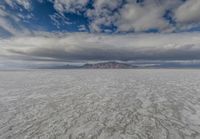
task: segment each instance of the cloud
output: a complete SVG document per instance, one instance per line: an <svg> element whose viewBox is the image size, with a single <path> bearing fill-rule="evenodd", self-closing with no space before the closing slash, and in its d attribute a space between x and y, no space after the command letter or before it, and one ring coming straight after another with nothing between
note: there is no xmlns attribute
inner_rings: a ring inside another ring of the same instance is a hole
<svg viewBox="0 0 200 139"><path fill-rule="evenodd" d="M67 61L108 60L122 60L126 61L137 60L200 60L200 39L199 41L200 34L198 33L167 34L141 34L113 35L111 36L103 34L74 33L61 34L47 33L43 33L37 34L37 33L33 36L15 37L1 40L0 43L1 48L0 55L2 57L14 57L14 60L22 58L23 60L38 59L47 59L61 61Z"/></svg>
<svg viewBox="0 0 200 139"><path fill-rule="evenodd" d="M93 3L89 3L89 0L79 0L75 1L71 0L54 0L54 7L60 14L69 13L74 13L79 14L83 12L90 22L89 27L91 32L106 32L107 28L112 26L116 27L118 32L132 32L130 31L141 32L146 31L152 29L156 29L162 32L171 31L175 29L168 19L165 18L166 11L171 11L171 20L178 20L178 18L173 17L176 12L181 11L177 9L183 7L181 6L187 5L181 0L147 0L139 2L139 1L128 0L122 1L124 0L94 0ZM87 8L91 6L93 8ZM90 4L90 6L87 5Z"/></svg>
<svg viewBox="0 0 200 139"><path fill-rule="evenodd" d="M21 6L25 9L27 10L31 10L32 6L31 8L31 0L4 0L6 3L7 4L11 7L14 8L18 7L17 6L17 5Z"/></svg>
<svg viewBox="0 0 200 139"><path fill-rule="evenodd" d="M22 24L22 22L25 22L33 17L33 14L29 12L30 11L32 7L31 6L31 1L29 0L4 0L5 3L9 6L14 9L18 9L20 7L18 7L19 5L23 7L26 11L27 9L28 13L29 14L22 14L22 11L16 11L13 13L12 11L8 10L5 5L0 6L0 37L16 35L25 34L31 34L31 31Z"/></svg>
<svg viewBox="0 0 200 139"><path fill-rule="evenodd" d="M71 12L76 13L80 13L80 12L85 10L85 7L89 1L90 0L54 0L54 8L60 13Z"/></svg>
<svg viewBox="0 0 200 139"><path fill-rule="evenodd" d="M80 25L79 27L79 31L82 32L83 30L83 32L87 30L86 26L84 25Z"/></svg>
<svg viewBox="0 0 200 139"><path fill-rule="evenodd" d="M70 21L71 16L74 14L79 14L83 20L87 20L85 25L88 31L100 33L101 32L112 32L116 33L125 32L147 32L150 30L155 30L159 32L177 32L191 29L199 26L200 16L199 12L200 6L200 2L197 0L140 0L92 0L92 2L89 0L46 0L53 4L54 8L57 12L48 15L52 21L53 26L54 25L59 29L70 24L74 24L78 27L80 25L73 21ZM34 1L30 0L3 0L2 5L0 8L0 23L0 30L8 31L11 34L17 34L15 30L30 30L24 28L22 24L25 22L28 23L31 19L35 20L32 10L34 10L33 3L34 5ZM9 11L8 8L3 10L2 6L6 7L5 5L9 6L15 10L15 13ZM66 13L73 13L69 16L66 16ZM42 0L36 0L44 4ZM11 20L9 20L14 18L19 21ZM19 25L21 29L16 29Z"/></svg>
<svg viewBox="0 0 200 139"><path fill-rule="evenodd" d="M143 31L154 28L152 29L164 30L169 27L169 25L165 20L163 17L165 11L164 7L157 5L157 7L151 5L143 6L138 5L134 4L126 4L120 11L120 15L117 21L116 26L118 27L118 31L137 31L135 32L142 31Z"/></svg>
<svg viewBox="0 0 200 139"><path fill-rule="evenodd" d="M13 14L6 11L5 8L1 7L0 8L0 29L4 30L4 32L6 32L11 35L27 34L31 34L30 33L29 29L25 28L24 26L20 24L20 20L21 20L18 16L14 15ZM0 37L4 36L4 33L0 31Z"/></svg>
<svg viewBox="0 0 200 139"><path fill-rule="evenodd" d="M183 4L178 7L175 12L175 16L177 21L184 24L195 23L199 23L200 19L200 1L198 0L189 0L187 1Z"/></svg>
<svg viewBox="0 0 200 139"><path fill-rule="evenodd" d="M199 12L200 6L199 0L135 0L74 0L46 0L52 3L54 8L57 11L48 16L51 18L53 24L59 29L64 26L75 23L70 21L69 16L66 16L66 13L77 14L87 20L86 28L91 32L98 32L96 33L105 32L146 32L150 30L155 30L159 32L177 32L191 29L199 26L200 16ZM33 5L34 1L30 0L3 0L5 5L5 3L15 10L20 10L16 14L12 14L22 20L26 20L27 21L34 16L31 12L34 8ZM4 24L2 21L2 25L7 24L4 19ZM36 0L44 4L42 0ZM25 10L27 13L23 14ZM76 25L78 29L79 25ZM10 23L11 21L6 20Z"/></svg>
<svg viewBox="0 0 200 139"><path fill-rule="evenodd" d="M90 23L89 27L92 32L102 32L102 30L105 30L101 28L102 26L107 27L113 25L119 15L118 16L118 12L114 11L119 9L119 8L122 4L122 0L109 0L111 1L103 0L95 0L93 4L93 7L95 8L87 10L86 14L90 21L91 21L91 25Z"/></svg>
<svg viewBox="0 0 200 139"><path fill-rule="evenodd" d="M62 15L58 13L54 13L53 15L49 15L49 16L51 20L53 25L54 25L59 29L61 26L66 25L72 24L73 23L69 22L69 19Z"/></svg>

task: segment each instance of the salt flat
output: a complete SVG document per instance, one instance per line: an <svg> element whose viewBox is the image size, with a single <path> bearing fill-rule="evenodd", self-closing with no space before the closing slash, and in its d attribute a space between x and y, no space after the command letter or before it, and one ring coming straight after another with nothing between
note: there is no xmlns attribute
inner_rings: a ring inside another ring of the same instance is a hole
<svg viewBox="0 0 200 139"><path fill-rule="evenodd" d="M18 71L0 71L0 138L3 139L200 139L200 70L183 70L145 69L143 70L40 70Z"/></svg>

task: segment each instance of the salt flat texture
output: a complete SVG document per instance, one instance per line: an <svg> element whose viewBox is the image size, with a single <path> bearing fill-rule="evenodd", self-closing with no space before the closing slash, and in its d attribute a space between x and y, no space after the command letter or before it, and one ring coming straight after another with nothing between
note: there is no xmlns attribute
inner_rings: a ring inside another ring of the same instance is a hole
<svg viewBox="0 0 200 139"><path fill-rule="evenodd" d="M12 71L0 71L0 138L3 139L200 139L200 71L196 70L155 70L150 70L56 70Z"/></svg>

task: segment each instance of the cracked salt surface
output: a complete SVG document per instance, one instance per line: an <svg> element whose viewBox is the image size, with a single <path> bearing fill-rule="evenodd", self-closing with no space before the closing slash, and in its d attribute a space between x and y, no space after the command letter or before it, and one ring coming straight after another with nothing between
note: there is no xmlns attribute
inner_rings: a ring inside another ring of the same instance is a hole
<svg viewBox="0 0 200 139"><path fill-rule="evenodd" d="M0 138L3 139L200 139L200 71L196 70L153 70L147 70L55 70L7 71L0 71Z"/></svg>

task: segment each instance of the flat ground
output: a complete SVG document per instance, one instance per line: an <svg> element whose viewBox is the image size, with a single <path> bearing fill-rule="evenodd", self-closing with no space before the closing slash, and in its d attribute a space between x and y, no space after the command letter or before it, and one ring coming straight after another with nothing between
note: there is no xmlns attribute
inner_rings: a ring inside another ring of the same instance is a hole
<svg viewBox="0 0 200 139"><path fill-rule="evenodd" d="M0 71L0 139L6 139L59 139L200 139L200 70L169 70L154 69L150 70L41 70L19 71Z"/></svg>

